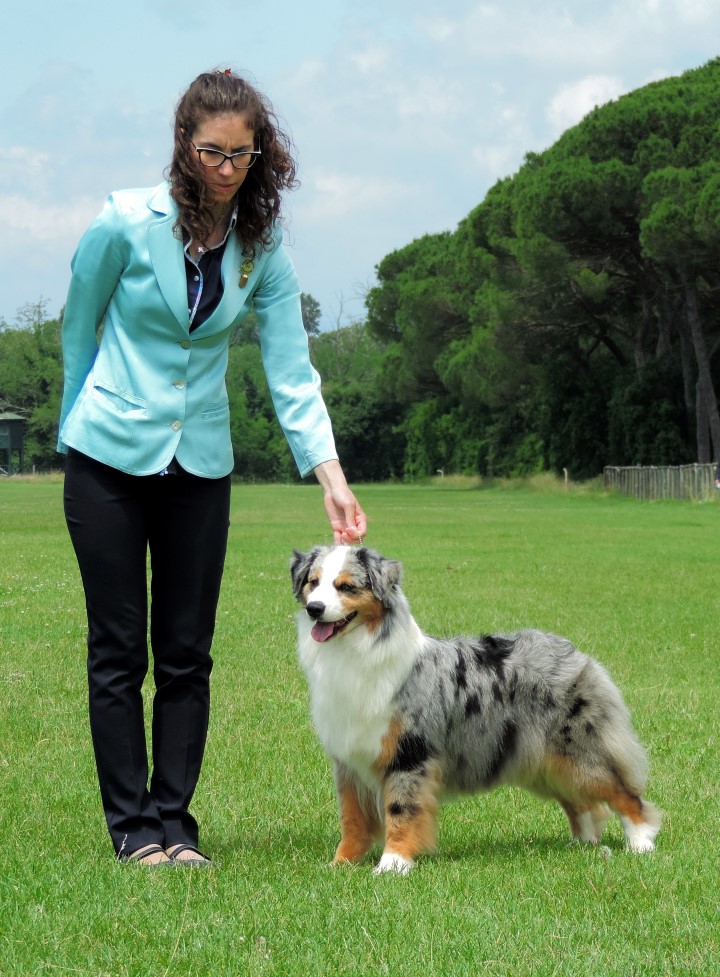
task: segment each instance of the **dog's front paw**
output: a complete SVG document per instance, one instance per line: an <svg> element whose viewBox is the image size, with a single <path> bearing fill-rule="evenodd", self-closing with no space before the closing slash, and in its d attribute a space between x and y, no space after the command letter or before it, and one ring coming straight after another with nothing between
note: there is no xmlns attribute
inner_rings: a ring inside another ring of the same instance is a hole
<svg viewBox="0 0 720 977"><path fill-rule="evenodd" d="M381 858L373 873L375 875L391 872L405 876L409 875L416 862L394 853L384 852Z"/></svg>

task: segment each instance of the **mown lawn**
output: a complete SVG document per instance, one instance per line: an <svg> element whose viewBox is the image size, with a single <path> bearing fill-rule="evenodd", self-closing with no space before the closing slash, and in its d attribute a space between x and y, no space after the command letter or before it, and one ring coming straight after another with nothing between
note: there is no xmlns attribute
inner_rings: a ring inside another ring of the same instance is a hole
<svg viewBox="0 0 720 977"><path fill-rule="evenodd" d="M329 540L317 486L235 487L231 541L215 645L214 700L209 747L194 810L202 825L202 844L220 863L214 871L148 870L115 863L102 819L86 722L83 598L62 515L60 482L0 480L0 678L2 690L0 756L0 974L99 977L234 977L238 975L456 975L604 977L708 975L720 972L717 826L720 822L718 755L720 505L670 502L646 504L597 492L553 491L526 486L477 489L441 481L429 486L366 486L357 491L372 523L368 543L405 563L405 588L421 626L434 633L474 633L532 625L560 632L603 661L620 684L651 757L649 797L665 811L657 852L647 857L625 854L619 824L611 821L606 840L612 855L568 845L561 809L517 791L505 790L446 806L441 817L439 854L423 860L409 878L371 876L372 863L335 871L328 867L338 836L330 767L309 725L306 686L295 661L293 605L287 568L291 551Z"/></svg>

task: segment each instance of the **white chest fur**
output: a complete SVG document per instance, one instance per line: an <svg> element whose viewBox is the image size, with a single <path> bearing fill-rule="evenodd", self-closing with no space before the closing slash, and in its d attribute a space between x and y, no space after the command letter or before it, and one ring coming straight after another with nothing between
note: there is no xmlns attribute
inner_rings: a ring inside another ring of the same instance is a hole
<svg viewBox="0 0 720 977"><path fill-rule="evenodd" d="M414 662L421 636L414 621L409 622L409 629L378 642L373 634L362 625L323 644L314 641L310 633L311 625L305 612L298 614L299 656L309 684L313 723L324 748L330 756L354 770L371 790L378 786L373 767L394 714L393 701Z"/></svg>

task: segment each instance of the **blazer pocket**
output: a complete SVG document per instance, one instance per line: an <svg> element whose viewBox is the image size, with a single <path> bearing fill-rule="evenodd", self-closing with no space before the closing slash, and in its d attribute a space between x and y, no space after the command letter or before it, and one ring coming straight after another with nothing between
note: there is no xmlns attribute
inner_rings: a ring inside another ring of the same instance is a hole
<svg viewBox="0 0 720 977"><path fill-rule="evenodd" d="M202 410L201 414L201 418L211 420L220 417L229 413L229 402L227 401L209 405Z"/></svg>
<svg viewBox="0 0 720 977"><path fill-rule="evenodd" d="M96 382L93 388L93 395L104 402L108 406L121 413L129 413L135 411L145 411L147 407L147 401L128 392L119 390L105 383Z"/></svg>

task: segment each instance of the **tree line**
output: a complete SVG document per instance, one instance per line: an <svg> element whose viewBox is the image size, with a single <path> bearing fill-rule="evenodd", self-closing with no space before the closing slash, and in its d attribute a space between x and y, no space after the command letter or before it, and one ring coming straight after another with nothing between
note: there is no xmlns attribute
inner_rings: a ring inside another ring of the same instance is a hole
<svg viewBox="0 0 720 977"><path fill-rule="evenodd" d="M453 232L427 235L386 256L377 266L377 284L367 293L367 319L322 334L318 327L320 308L312 296L303 296L304 320L345 467L351 480L416 479L438 471L509 476L566 469L577 479L596 476L605 465L705 463L720 458L719 382L720 310L720 58L696 70L643 87L592 112L543 153L529 153L517 174L499 181ZM28 417L28 458L40 467L58 466L54 448L61 379L59 321L46 319L40 303L24 308L13 328L0 321L0 410L16 410ZM296 478L292 459L276 422L262 369L256 323L251 314L232 337L228 382L236 474L249 480Z"/></svg>
<svg viewBox="0 0 720 977"><path fill-rule="evenodd" d="M720 59L701 68L639 89L594 111L543 154L528 154L517 175L498 182L453 233L429 235L384 258L378 267L378 283L368 296L368 329L387 346L379 381L389 404L402 411L405 475L423 475L438 469L508 475L567 468L577 478L597 475L605 465L704 463L720 458L720 419L717 399L720 308Z"/></svg>

